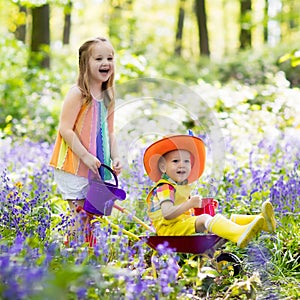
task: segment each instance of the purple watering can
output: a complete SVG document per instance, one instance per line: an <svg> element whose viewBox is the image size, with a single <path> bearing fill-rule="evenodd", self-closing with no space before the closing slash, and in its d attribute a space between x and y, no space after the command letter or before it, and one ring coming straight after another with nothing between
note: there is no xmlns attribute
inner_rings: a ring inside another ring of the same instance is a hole
<svg viewBox="0 0 300 300"><path fill-rule="evenodd" d="M106 216L110 215L115 201L118 200L123 200L126 198L126 194L124 190L118 188L118 180L116 175L112 169L108 166L104 164L100 165L99 172L101 167L103 167L110 171L114 178L115 184L108 182L103 181L100 177L98 178L89 178L89 187L86 199L84 203L83 209L88 212L97 215L106 215Z"/></svg>

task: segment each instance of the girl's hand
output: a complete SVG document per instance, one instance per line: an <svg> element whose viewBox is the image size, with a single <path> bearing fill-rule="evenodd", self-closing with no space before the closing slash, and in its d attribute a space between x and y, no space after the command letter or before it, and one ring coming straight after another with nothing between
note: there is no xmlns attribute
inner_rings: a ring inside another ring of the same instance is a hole
<svg viewBox="0 0 300 300"><path fill-rule="evenodd" d="M119 158L115 158L114 160L113 158L113 170L115 171L116 175L119 175L120 174L122 169L122 165L120 160Z"/></svg>
<svg viewBox="0 0 300 300"><path fill-rule="evenodd" d="M190 202L191 208L201 208L202 206L202 198L198 195L196 195L189 198L191 199L187 200Z"/></svg>
<svg viewBox="0 0 300 300"><path fill-rule="evenodd" d="M101 163L98 158L91 154L92 153L87 153L81 158L84 164L94 173L98 175L99 174L98 169L101 165Z"/></svg>

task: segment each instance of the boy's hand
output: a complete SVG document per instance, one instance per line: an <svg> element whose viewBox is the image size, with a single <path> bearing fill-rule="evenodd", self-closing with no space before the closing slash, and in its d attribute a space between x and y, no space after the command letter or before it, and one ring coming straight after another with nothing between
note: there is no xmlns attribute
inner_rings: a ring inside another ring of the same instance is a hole
<svg viewBox="0 0 300 300"><path fill-rule="evenodd" d="M218 200L214 199L213 200L213 205L216 210L218 208L219 204Z"/></svg>
<svg viewBox="0 0 300 300"><path fill-rule="evenodd" d="M191 206L191 208L202 208L202 197L198 196L200 195L196 195L189 198L191 199L187 200L190 202Z"/></svg>

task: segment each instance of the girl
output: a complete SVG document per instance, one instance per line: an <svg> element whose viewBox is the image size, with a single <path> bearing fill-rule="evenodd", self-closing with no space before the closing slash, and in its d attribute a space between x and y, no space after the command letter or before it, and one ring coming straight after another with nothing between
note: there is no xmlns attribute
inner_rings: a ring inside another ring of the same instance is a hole
<svg viewBox="0 0 300 300"><path fill-rule="evenodd" d="M118 154L117 146L113 131L114 117L114 107L115 103L114 94L114 74L115 70L114 55L114 50L111 44L106 38L99 37L94 39L86 41L79 49L79 73L77 84L71 87L64 100L61 113L58 133L50 163L55 168L54 173L54 177L58 187L64 199L68 201L69 206L74 216L76 206L82 206L87 193L89 172L98 175L98 169L102 163L109 165L112 160L112 166L117 175L121 172L122 167ZM108 175L101 169L100 175L103 179L107 179ZM73 230L78 230L80 223L76 221Z"/></svg>

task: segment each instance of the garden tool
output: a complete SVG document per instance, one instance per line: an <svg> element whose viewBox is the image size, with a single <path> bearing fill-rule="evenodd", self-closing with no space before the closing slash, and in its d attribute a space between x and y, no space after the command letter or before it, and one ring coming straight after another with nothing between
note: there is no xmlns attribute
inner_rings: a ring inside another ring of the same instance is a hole
<svg viewBox="0 0 300 300"><path fill-rule="evenodd" d="M107 182L103 181L100 176L93 179L89 172L89 186L85 202L83 208L86 212L97 215L104 215L108 216L111 215L112 210L115 200L123 200L126 198L126 194L124 190L118 188L118 180L116 175L112 169L108 166L102 163L98 171L100 175L100 169L103 168L107 169L112 175L114 179L115 183Z"/></svg>
<svg viewBox="0 0 300 300"><path fill-rule="evenodd" d="M221 237L229 240L237 244L240 248L244 248L255 235L260 231L262 227L265 219L261 216L256 216L253 221L246 225L240 225L233 222L221 215L218 214L213 217L208 226L208 231L213 233Z"/></svg>
<svg viewBox="0 0 300 300"><path fill-rule="evenodd" d="M273 206L272 205L269 201L265 201L262 205L262 211L259 215L263 217L264 219L264 223L262 229L263 230L267 232L274 232L276 228L276 223ZM241 225L245 225L250 223L254 220L257 215L248 215L232 214L230 218L231 221L237 224Z"/></svg>

